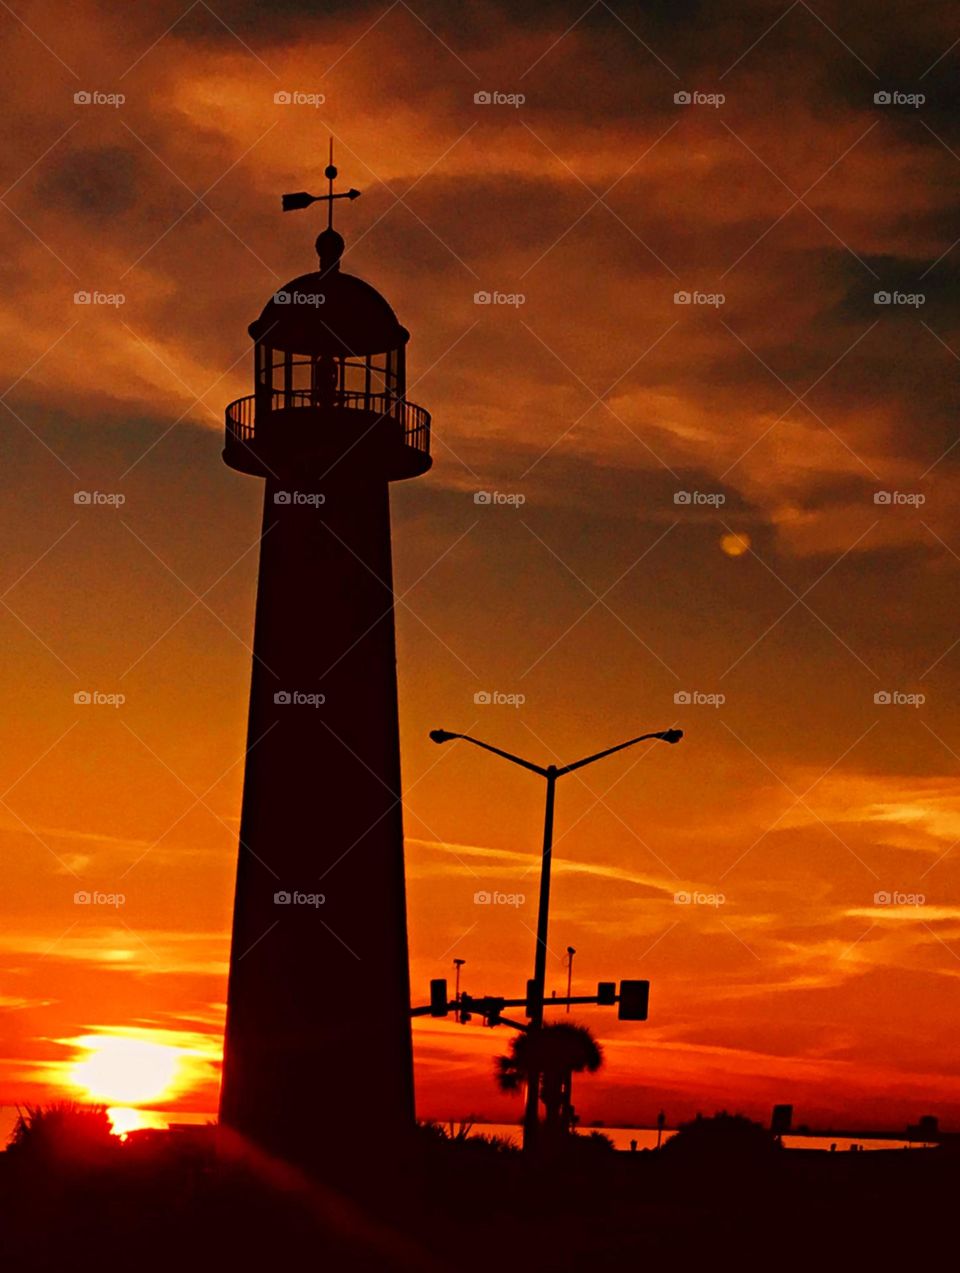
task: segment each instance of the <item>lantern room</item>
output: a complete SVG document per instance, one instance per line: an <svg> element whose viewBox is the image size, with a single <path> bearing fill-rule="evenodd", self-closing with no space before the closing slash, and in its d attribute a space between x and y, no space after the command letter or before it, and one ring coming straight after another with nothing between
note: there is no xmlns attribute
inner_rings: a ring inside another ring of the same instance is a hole
<svg viewBox="0 0 960 1273"><path fill-rule="evenodd" d="M430 418L426 410L406 400L405 353L409 335L381 294L366 282L339 269L345 241L330 225L316 239L319 269L294 279L273 294L249 330L254 342L254 393L227 406L224 459L232 468L260 476L319 477L336 464L343 476L378 476L393 480L416 476L430 468L429 441Z"/></svg>

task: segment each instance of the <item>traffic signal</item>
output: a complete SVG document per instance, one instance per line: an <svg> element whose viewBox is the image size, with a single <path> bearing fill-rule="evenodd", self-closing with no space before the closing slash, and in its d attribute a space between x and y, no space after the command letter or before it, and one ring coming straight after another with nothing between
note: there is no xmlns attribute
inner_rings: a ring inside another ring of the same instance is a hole
<svg viewBox="0 0 960 1273"><path fill-rule="evenodd" d="M430 1016L435 1017L445 1017L448 1013L448 1001L447 982L445 978L431 979L430 986Z"/></svg>
<svg viewBox="0 0 960 1273"><path fill-rule="evenodd" d="M645 1021L648 1017L649 995L649 980L626 980L620 982L620 992L618 1012L618 1018L622 1020L635 1021Z"/></svg>
<svg viewBox="0 0 960 1273"><path fill-rule="evenodd" d="M525 1011L527 1018L531 1018L536 1014L538 1007L542 1010L542 998L539 994L537 984L535 979L530 979L527 981L526 1004Z"/></svg>
<svg viewBox="0 0 960 1273"><path fill-rule="evenodd" d="M597 989L597 1001L598 1005L613 1005L616 1001L616 982L599 982Z"/></svg>

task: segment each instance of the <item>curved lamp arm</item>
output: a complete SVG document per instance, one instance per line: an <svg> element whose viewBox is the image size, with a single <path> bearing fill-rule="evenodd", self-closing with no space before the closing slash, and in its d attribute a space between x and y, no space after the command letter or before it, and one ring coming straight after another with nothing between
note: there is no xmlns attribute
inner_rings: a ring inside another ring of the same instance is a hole
<svg viewBox="0 0 960 1273"><path fill-rule="evenodd" d="M438 729L430 732L430 739L438 744L457 739L461 739L499 756L509 761L534 772L544 777L548 777L548 771L544 768L492 745L464 734L452 733L446 730Z"/></svg>
<svg viewBox="0 0 960 1273"><path fill-rule="evenodd" d="M662 740L671 744L679 742L683 735L683 731L678 729L670 729L670 730L647 733L565 766L557 770L558 777L590 764L598 760L643 741L653 739Z"/></svg>

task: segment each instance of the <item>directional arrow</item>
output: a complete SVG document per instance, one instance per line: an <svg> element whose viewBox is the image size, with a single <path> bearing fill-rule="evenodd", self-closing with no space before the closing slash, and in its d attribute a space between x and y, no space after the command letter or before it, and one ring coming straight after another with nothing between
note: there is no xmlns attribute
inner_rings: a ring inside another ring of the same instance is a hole
<svg viewBox="0 0 960 1273"><path fill-rule="evenodd" d="M345 198L352 200L360 196L361 192L353 188L346 192L333 193L317 196L302 191L282 195L282 211L287 211L303 209L319 201L331 201L337 199Z"/></svg>

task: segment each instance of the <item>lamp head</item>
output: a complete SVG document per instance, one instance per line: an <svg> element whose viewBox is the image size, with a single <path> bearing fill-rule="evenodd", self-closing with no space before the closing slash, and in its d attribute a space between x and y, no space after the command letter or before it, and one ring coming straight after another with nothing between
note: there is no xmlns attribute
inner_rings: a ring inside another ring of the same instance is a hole
<svg viewBox="0 0 960 1273"><path fill-rule="evenodd" d="M441 744L459 737L457 734L441 729L430 730L429 736L432 741L437 744Z"/></svg>
<svg viewBox="0 0 960 1273"><path fill-rule="evenodd" d="M683 731L679 729L671 729L661 733L661 738L665 741L671 744L675 744L681 740L683 736Z"/></svg>

